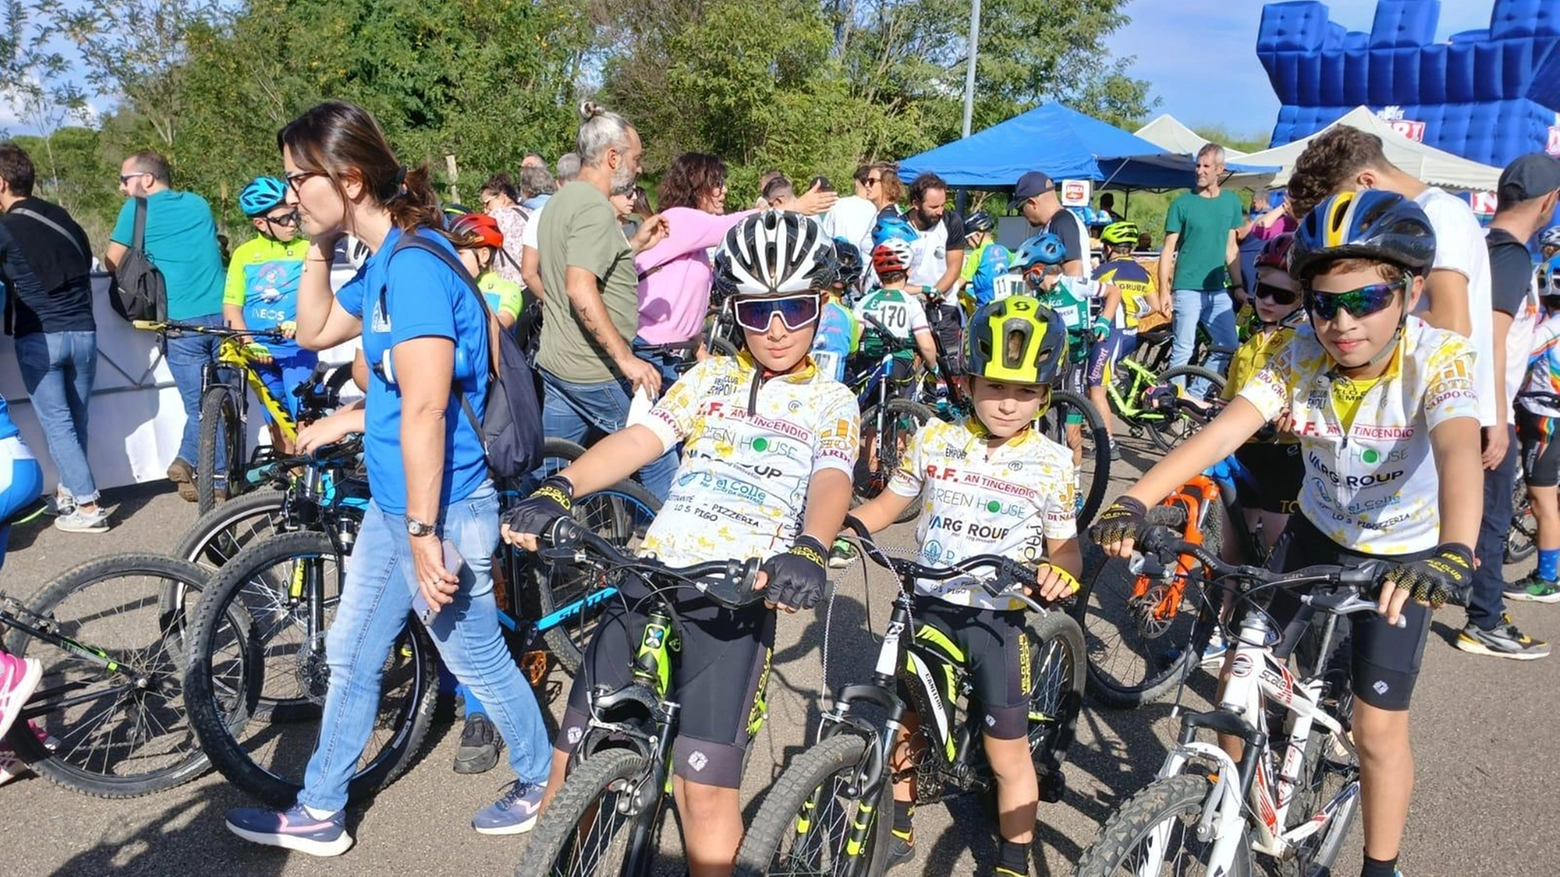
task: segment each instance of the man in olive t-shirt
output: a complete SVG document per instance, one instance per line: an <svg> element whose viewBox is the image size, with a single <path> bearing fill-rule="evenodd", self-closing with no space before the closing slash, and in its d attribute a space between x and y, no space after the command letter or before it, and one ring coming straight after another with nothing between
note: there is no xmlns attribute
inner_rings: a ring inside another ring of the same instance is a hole
<svg viewBox="0 0 1560 877"><path fill-rule="evenodd" d="M642 389L653 402L663 390L659 368L634 356L630 345L638 330L637 274L632 256L666 236L665 220L655 216L643 223L632 241L626 239L608 195L633 189L643 149L637 132L616 114L602 113L584 121L576 144L582 165L578 179L565 185L550 199L538 222L539 271L546 294L542 299L543 317L537 361L544 382L543 429L546 436L586 444L625 427L634 390ZM664 500L676 470L677 454L672 451L640 471L640 481L650 493Z"/></svg>
<svg viewBox="0 0 1560 877"><path fill-rule="evenodd" d="M1237 195L1219 190L1225 165L1223 148L1209 143L1197 153L1195 189L1174 199L1167 214L1163 254L1175 253L1173 261L1162 254L1158 272L1159 289L1171 289L1173 341L1170 367L1188 364L1195 346L1197 325L1201 323L1209 332L1214 350L1203 365L1221 374L1238 342L1230 290L1240 285L1239 262L1235 231L1244 223L1243 207ZM1195 395L1204 389L1195 385L1189 388Z"/></svg>

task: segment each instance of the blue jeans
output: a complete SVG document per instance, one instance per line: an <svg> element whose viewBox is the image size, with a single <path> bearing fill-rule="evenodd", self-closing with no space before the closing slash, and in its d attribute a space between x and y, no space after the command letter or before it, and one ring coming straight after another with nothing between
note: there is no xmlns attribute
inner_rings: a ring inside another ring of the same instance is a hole
<svg viewBox="0 0 1560 877"><path fill-rule="evenodd" d="M1475 569L1467 613L1469 621L1482 630L1488 631L1500 624L1505 611L1504 592L1506 585L1504 574L1505 540L1511 529L1512 509L1511 497L1518 463L1519 445L1515 432L1508 427L1510 441L1506 455L1494 470L1486 470L1484 480L1484 512L1475 548L1479 566Z"/></svg>
<svg viewBox="0 0 1560 877"><path fill-rule="evenodd" d="M1185 366L1190 361L1196 341L1196 328L1200 324L1209 332L1213 348L1203 366L1220 374L1224 373L1231 355L1238 344L1231 296L1227 291L1175 290L1173 294L1173 342L1169 367ZM1186 388L1194 397L1207 393L1206 381L1198 379Z"/></svg>
<svg viewBox="0 0 1560 877"><path fill-rule="evenodd" d="M186 417L177 457L193 466L198 458L199 418L204 367L209 363L216 363L220 339L214 336L190 334L182 336L170 336L167 341L166 360L182 401ZM226 324L220 313L179 321L209 327L220 327ZM216 467L219 472L226 470L223 443L218 441Z"/></svg>
<svg viewBox="0 0 1560 877"><path fill-rule="evenodd" d="M32 333L15 338L18 366L38 420L43 428L49 451L57 470L60 486L78 504L95 503L99 496L87 457L88 404L96 373L97 351L95 331L70 331L53 333Z"/></svg>
<svg viewBox="0 0 1560 877"><path fill-rule="evenodd" d="M543 430L546 437L565 439L586 445L606 435L622 429L626 423L630 404L630 394L619 381L583 384L567 382L542 369L545 394L543 408ZM675 450L669 450L659 458L641 469L638 474L639 480L646 490L661 501L665 500L680 461Z"/></svg>
<svg viewBox="0 0 1560 877"><path fill-rule="evenodd" d="M297 417L300 400L293 392L311 376L318 361L317 352L291 348L274 349L272 365L255 365L256 373L272 395L291 416ZM271 422L270 412L262 406L261 411L267 422Z"/></svg>
<svg viewBox="0 0 1560 877"><path fill-rule="evenodd" d="M388 513L371 501L352 554L340 604L326 638L330 682L316 748L308 764L298 804L333 812L346 806L348 782L372 730L380 695L383 664L410 615L415 574L403 515ZM491 573L491 559L499 538L498 498L490 482L469 497L449 503L441 515L441 534L455 545L466 560L454 602L441 609L428 629L450 671L479 698L506 744L510 766L521 781L543 784L550 771L551 749L539 707L501 635Z"/></svg>

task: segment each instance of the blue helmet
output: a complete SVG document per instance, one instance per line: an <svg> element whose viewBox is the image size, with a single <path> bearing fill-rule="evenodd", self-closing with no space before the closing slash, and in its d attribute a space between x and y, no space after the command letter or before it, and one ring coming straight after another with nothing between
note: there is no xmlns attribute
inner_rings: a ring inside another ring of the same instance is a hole
<svg viewBox="0 0 1560 877"><path fill-rule="evenodd" d="M874 249L886 241L893 239L901 240L907 243L913 243L919 239L919 235L908 220L900 216L885 216L879 218L873 228L872 239Z"/></svg>
<svg viewBox="0 0 1560 877"><path fill-rule="evenodd" d="M238 204L242 212L248 217L259 217L286 200L286 185L281 179L268 176L261 176L248 183L239 194Z"/></svg>
<svg viewBox="0 0 1560 877"><path fill-rule="evenodd" d="M1422 276L1428 273L1434 261L1436 244L1434 232L1426 214L1418 204L1398 194L1382 190L1345 191L1329 197L1307 214L1294 234L1289 265L1290 274L1302 282L1308 281L1322 264L1345 258L1359 258L1394 264L1412 274Z"/></svg>
<svg viewBox="0 0 1560 877"><path fill-rule="evenodd" d="M1012 262L1026 272L1036 266L1060 265L1066 261L1066 249L1061 237L1051 233L1041 233L1030 238L1022 243Z"/></svg>
<svg viewBox="0 0 1560 877"><path fill-rule="evenodd" d="M969 294L978 308L996 299L996 279L1007 274L1011 266L1011 255L1009 250L1002 245L993 243L983 251L969 286Z"/></svg>

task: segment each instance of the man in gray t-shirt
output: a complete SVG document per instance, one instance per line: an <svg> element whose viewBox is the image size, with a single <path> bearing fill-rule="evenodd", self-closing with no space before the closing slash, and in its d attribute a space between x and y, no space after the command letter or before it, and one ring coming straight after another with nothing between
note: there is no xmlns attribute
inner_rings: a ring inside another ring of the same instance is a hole
<svg viewBox="0 0 1560 877"><path fill-rule="evenodd" d="M629 192L636 182L643 150L637 131L620 116L598 110L583 122L575 145L582 164L578 179L564 186L549 201L539 220L538 238L543 318L537 362L545 385L543 434L584 444L625 427L633 391L642 388L652 401L664 390L659 368L635 356L631 347L638 325L637 277L633 254L660 241L666 234L665 220L657 216L645 221L632 241L625 238L609 196ZM664 500L677 466L676 452L670 452L641 471L639 478L649 492Z"/></svg>

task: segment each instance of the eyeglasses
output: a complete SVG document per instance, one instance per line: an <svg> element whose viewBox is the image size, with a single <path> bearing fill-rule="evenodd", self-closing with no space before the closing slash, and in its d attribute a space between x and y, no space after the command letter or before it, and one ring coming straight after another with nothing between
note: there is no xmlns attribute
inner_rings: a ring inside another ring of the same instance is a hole
<svg viewBox="0 0 1560 877"><path fill-rule="evenodd" d="M1259 298L1270 299L1274 304L1286 306L1294 304L1298 300L1299 294L1296 290L1270 284L1258 282L1254 290L1254 295Z"/></svg>
<svg viewBox="0 0 1560 877"><path fill-rule="evenodd" d="M301 187L308 179L319 176L325 175L319 172L298 171L284 176L285 181L296 197L301 197Z"/></svg>
<svg viewBox="0 0 1560 877"><path fill-rule="evenodd" d="M881 183L882 179L881 177L869 177L864 181L864 185L870 186L876 184Z"/></svg>
<svg viewBox="0 0 1560 877"><path fill-rule="evenodd" d="M1322 293L1308 289L1305 294L1305 305L1314 318L1329 321L1336 318L1340 309L1346 311L1356 319L1374 314L1390 306L1398 289L1406 287L1406 279L1396 281L1374 284L1338 293Z"/></svg>
<svg viewBox="0 0 1560 877"><path fill-rule="evenodd" d="M820 310L820 298L815 292L800 295L772 298L733 299L733 314L739 326L751 332L767 332L775 315L779 315L787 330L796 331L813 324L818 319Z"/></svg>
<svg viewBox="0 0 1560 877"><path fill-rule="evenodd" d="M126 184L131 180L143 176L148 176L153 175L149 172L136 172L129 174L123 174L119 175L119 180L121 184Z"/></svg>
<svg viewBox="0 0 1560 877"><path fill-rule="evenodd" d="M262 218L269 224L286 227L296 226L298 222L298 217L297 212L290 211L280 215L268 215Z"/></svg>

